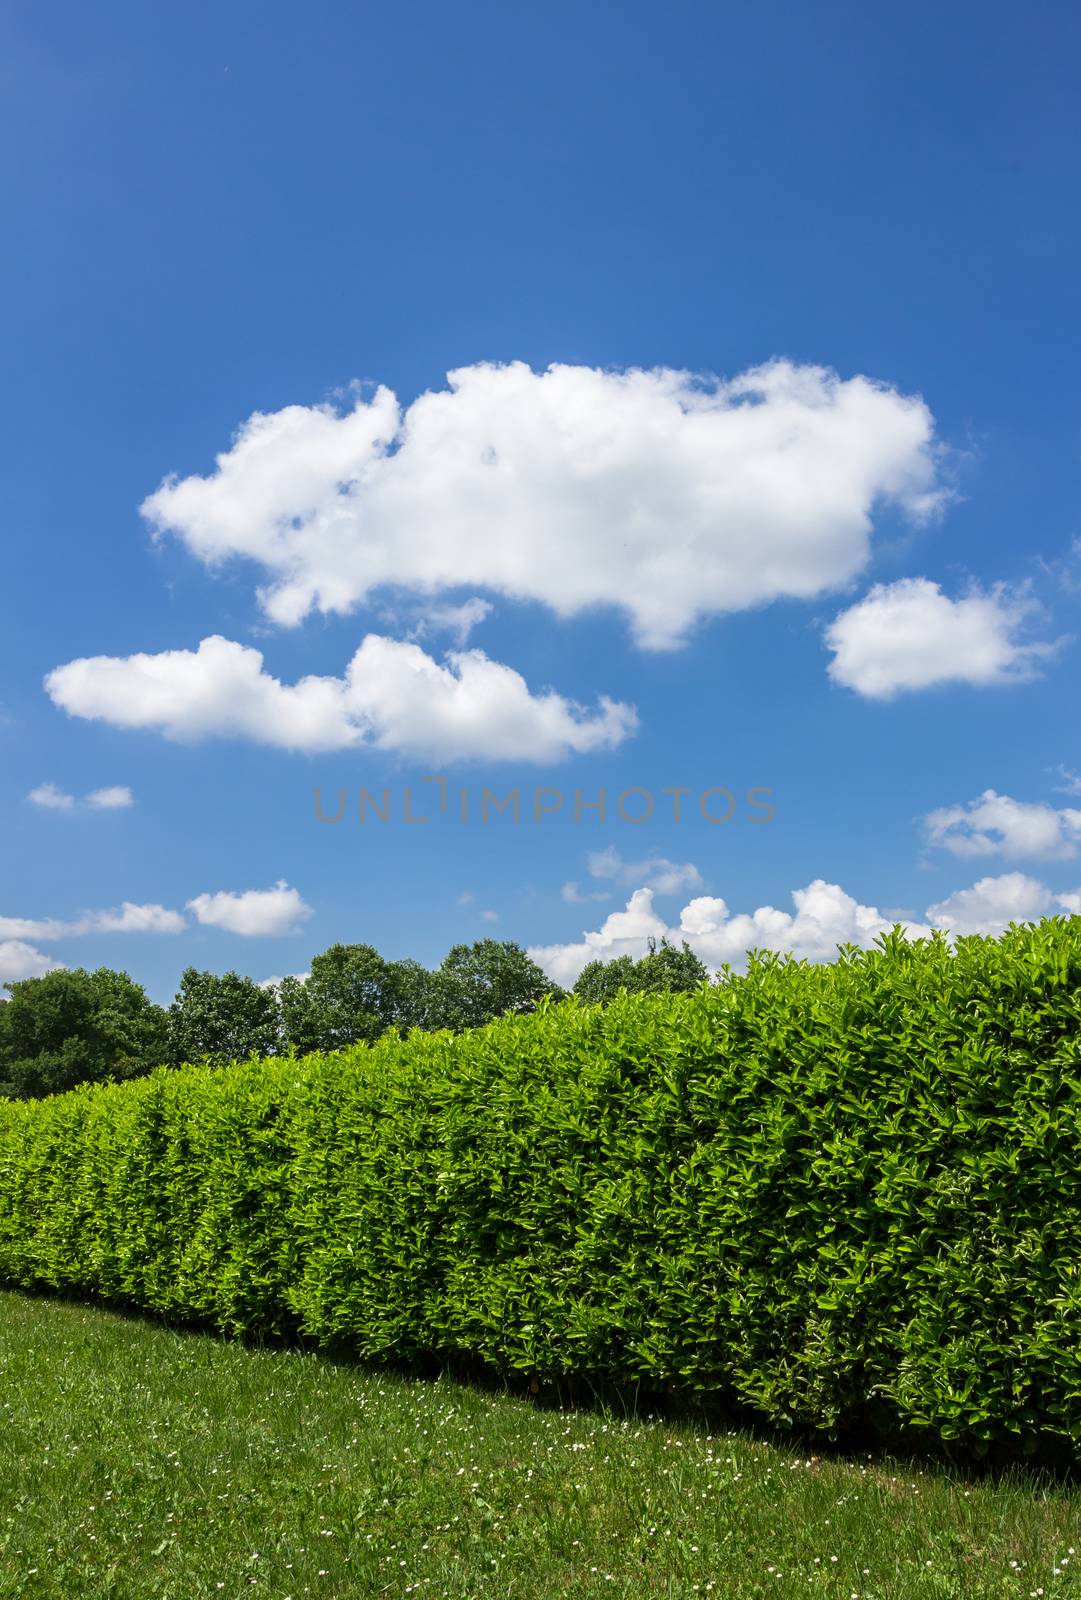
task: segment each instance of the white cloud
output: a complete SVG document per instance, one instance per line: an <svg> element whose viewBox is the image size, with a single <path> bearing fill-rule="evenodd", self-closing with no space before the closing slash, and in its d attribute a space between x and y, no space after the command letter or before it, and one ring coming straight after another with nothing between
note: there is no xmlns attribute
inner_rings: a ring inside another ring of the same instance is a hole
<svg viewBox="0 0 1081 1600"><path fill-rule="evenodd" d="M39 785L28 793L27 800L40 808L67 811L72 810L76 803L75 797L61 790L54 784L50 782Z"/></svg>
<svg viewBox="0 0 1081 1600"><path fill-rule="evenodd" d="M928 845L944 848L957 856L974 857L996 855L1025 859L1069 859L1076 856L1081 838L1081 809L1057 809L1047 804L1022 802L988 789L976 800L964 805L940 808L931 812L924 821Z"/></svg>
<svg viewBox="0 0 1081 1600"><path fill-rule="evenodd" d="M0 938L35 939L49 941L98 933L139 933L172 934L183 931L186 925L182 914L157 904L136 904L125 900L120 907L86 912L71 920L50 918L34 919L0 916Z"/></svg>
<svg viewBox="0 0 1081 1600"><path fill-rule="evenodd" d="M678 864L659 856L636 861L624 861L615 847L611 846L604 850L590 853L588 857L588 870L593 879L610 880L625 885L634 884L648 888L659 894L672 894L702 886L702 878L696 866L690 863Z"/></svg>
<svg viewBox="0 0 1081 1600"><path fill-rule="evenodd" d="M55 703L70 714L123 727L155 729L178 741L229 735L291 750L328 751L365 745L439 761L480 757L551 762L572 753L614 748L636 729L634 708L601 696L598 709L590 712L550 690L534 694L519 673L475 650L450 653L441 665L415 644L370 634L363 641L342 678L308 676L289 686L264 671L262 652L216 635L203 640L197 650L78 659L52 671L45 685Z"/></svg>
<svg viewBox="0 0 1081 1600"><path fill-rule="evenodd" d="M851 581L868 562L873 508L888 499L916 520L934 513L946 498L937 482L933 419L923 401L860 377L844 381L827 369L774 361L726 382L672 369L609 371L559 364L537 374L524 364L476 364L448 374L448 389L424 394L403 412L392 392L382 387L341 415L329 406L296 406L248 418L207 477L168 478L141 508L156 534L175 533L206 564L247 557L267 574L260 598L269 617L292 626L314 609L346 614L381 586L393 585L428 596L466 585L546 605L564 618L601 604L621 608L643 647L668 648L678 644L697 619L789 597L808 598Z"/></svg>
<svg viewBox="0 0 1081 1600"><path fill-rule="evenodd" d="M1019 636L1038 608L1026 595L1000 584L987 593L975 590L956 602L943 593L938 584L924 578L909 578L874 586L864 598L838 615L825 631L826 642L834 657L828 667L830 678L868 698L889 699L898 693L949 683L988 686L1027 681L1039 675L1039 663L1053 653L1063 641L1023 643Z"/></svg>
<svg viewBox="0 0 1081 1600"><path fill-rule="evenodd" d="M958 891L928 909L928 919L934 925L956 935L1001 933L1012 921L1021 922L1036 920L1053 912L1063 902L1043 883L1017 871L997 876L984 877L969 888Z"/></svg>
<svg viewBox="0 0 1081 1600"><path fill-rule="evenodd" d="M481 920L487 923L495 923L499 921L499 914L496 910L487 909L480 912Z"/></svg>
<svg viewBox="0 0 1081 1600"><path fill-rule="evenodd" d="M642 887L633 892L624 910L611 913L598 931L584 933L580 942L531 949L531 955L553 979L569 987L589 960L600 959L606 961L625 954L637 959L647 952L649 939L686 943L713 969L725 964L741 967L749 949L788 951L814 961L833 959L839 943L853 943L866 947L898 920L881 913L876 907L861 905L836 885L820 879L793 893L794 914L765 905L750 913L732 914L723 898L699 895L684 905L678 924L670 925L653 908L654 888ZM918 923L905 923L914 932L930 931Z"/></svg>
<svg viewBox="0 0 1081 1600"><path fill-rule="evenodd" d="M131 789L126 786L116 785L102 788L87 794L85 803L92 808L101 809L121 809L130 807L135 803Z"/></svg>
<svg viewBox="0 0 1081 1600"><path fill-rule="evenodd" d="M3 990L3 985L42 975L58 968L62 965L27 943L19 940L0 940L0 1001L6 1001L9 997Z"/></svg>
<svg viewBox="0 0 1081 1600"><path fill-rule="evenodd" d="M182 914L156 904L140 905L124 901L119 911L98 912L93 927L90 931L113 932L175 933L183 931L185 924Z"/></svg>
<svg viewBox="0 0 1081 1600"><path fill-rule="evenodd" d="M867 949L895 923L875 906L861 904L837 885L818 879L802 889L793 891L794 914L766 905L751 912L732 915L723 899L702 896L691 901L683 910L678 931L709 965L742 965L748 950L761 949L786 952L814 962L834 959L838 944L851 943ZM914 935L928 932L926 926L902 920L903 925Z"/></svg>
<svg viewBox="0 0 1081 1600"><path fill-rule="evenodd" d="M130 787L118 785L100 788L87 794L80 800L72 794L66 793L50 782L38 786L27 794L27 800L42 808L69 811L81 805L95 809L112 809L125 808L134 804L134 798Z"/></svg>
<svg viewBox="0 0 1081 1600"><path fill-rule="evenodd" d="M46 677L46 688L54 702L69 714L126 728L153 728L176 740L195 740L214 735L239 735L266 743L311 750L342 748L359 741L343 710L343 680L309 677L288 688L264 672L261 652L217 636L204 639L196 652L177 650L131 656L80 658L56 669Z"/></svg>
<svg viewBox="0 0 1081 1600"><path fill-rule="evenodd" d="M258 987L268 990L275 989L284 981L287 975L300 983L306 983L310 977L310 970L302 973L272 976L259 981Z"/></svg>
<svg viewBox="0 0 1081 1600"><path fill-rule="evenodd" d="M281 880L269 890L225 891L201 894L186 903L199 923L244 936L253 937L284 935L296 931L302 922L312 915L312 908L305 903L297 890Z"/></svg>
<svg viewBox="0 0 1081 1600"><path fill-rule="evenodd" d="M878 937L899 922L910 937L928 936L936 928L954 937L972 933L1000 933L1012 921L1025 922L1064 912L1081 915L1081 891L1058 895L1040 882L1017 872L984 879L929 908L924 924L859 902L837 885L819 879L792 893L793 912L766 905L747 913L733 913L723 899L710 896L693 897L684 907L677 924L669 924L653 907L654 890L642 887L634 891L623 910L611 913L598 930L585 932L577 942L532 947L529 953L553 980L571 988L587 962L599 959L606 962L625 954L637 960L647 952L650 938L659 943L664 937L678 946L685 941L710 968L743 968L749 950L770 950L817 962L833 960L841 943L869 949Z"/></svg>
<svg viewBox="0 0 1081 1600"><path fill-rule="evenodd" d="M590 712L550 690L534 695L520 674L474 650L452 653L441 666L417 646L369 635L349 668L349 697L352 713L369 729L374 743L380 748L437 760L480 756L507 760L554 761L570 754L615 748L637 728L637 717L632 707L601 696L598 710Z"/></svg>

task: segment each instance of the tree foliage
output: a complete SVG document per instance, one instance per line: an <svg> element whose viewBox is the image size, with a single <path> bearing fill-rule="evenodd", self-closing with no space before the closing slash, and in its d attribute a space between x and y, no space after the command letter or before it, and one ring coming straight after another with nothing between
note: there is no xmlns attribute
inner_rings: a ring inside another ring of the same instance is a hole
<svg viewBox="0 0 1081 1600"><path fill-rule="evenodd" d="M542 996L561 993L517 944L489 940L455 946L435 972L412 960L388 961L369 944L336 944L314 958L306 978L288 977L270 988L232 971L221 974L187 968L167 1013L152 1005L131 978L103 969L95 974L59 972L12 985L13 1001L0 1007L0 1097L52 1093L83 1081L128 1076L163 1062L175 1065L206 1060L217 1066L254 1055L338 1050L357 1044L374 1044L388 1029L403 1035L415 1028L460 1030L483 1024L506 1012L528 1012Z"/></svg>
<svg viewBox="0 0 1081 1600"><path fill-rule="evenodd" d="M386 961L372 945L337 943L313 959L307 979L287 978L278 986L283 1041L301 1053L318 1049L339 1049L358 1042L372 1043L394 1022L396 1013L393 964Z"/></svg>
<svg viewBox="0 0 1081 1600"><path fill-rule="evenodd" d="M167 1059L166 1015L128 974L103 968L94 971L62 969L6 985L10 998L0 1005L0 1093L18 1097L55 1094L78 1083L130 1078L148 1071Z"/></svg>
<svg viewBox="0 0 1081 1600"><path fill-rule="evenodd" d="M208 1059L217 1064L253 1056L275 1054L279 1043L278 1005L274 992L233 971L220 975L188 967L182 975L180 988L168 1012L169 1059L176 1064Z"/></svg>
<svg viewBox="0 0 1081 1600"><path fill-rule="evenodd" d="M608 1003L617 993L673 993L690 992L709 980L709 972L705 965L685 942L678 949L665 938L658 947L651 939L648 952L636 962L627 954L604 963L598 959L586 965L575 984L574 993L586 1003Z"/></svg>
<svg viewBox="0 0 1081 1600"><path fill-rule="evenodd" d="M471 945L461 944L452 948L432 978L430 1025L457 1030L480 1026L500 1016L510 1014L528 1014L543 997L557 998L561 992L522 948L514 943L484 939Z"/></svg>

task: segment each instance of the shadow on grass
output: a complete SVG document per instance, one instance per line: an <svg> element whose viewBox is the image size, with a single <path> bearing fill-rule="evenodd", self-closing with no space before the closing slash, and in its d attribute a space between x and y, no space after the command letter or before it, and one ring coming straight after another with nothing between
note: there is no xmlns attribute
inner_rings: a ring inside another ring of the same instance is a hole
<svg viewBox="0 0 1081 1600"><path fill-rule="evenodd" d="M962 1483L1010 1480L1032 1493L1081 1484L1081 1459L1073 1442L1047 1431L996 1441L980 1456L960 1443L922 1438L886 1407L835 1433L825 1433L795 1421L781 1429L730 1396L693 1394L673 1388L591 1381L575 1375L541 1377L515 1371L503 1372L477 1360L430 1357L419 1359L360 1359L344 1340L325 1346L305 1336L298 1322L271 1334L227 1333L211 1320L155 1313L128 1301L41 1284L22 1286L0 1280L0 1291L76 1309L107 1313L127 1323L161 1329L176 1335L249 1350L300 1354L340 1369L419 1382L448 1380L489 1395L507 1396L541 1410L596 1415L659 1425L672 1424L706 1435L742 1433L749 1441L790 1455L794 1452L840 1465L917 1467L937 1471Z"/></svg>

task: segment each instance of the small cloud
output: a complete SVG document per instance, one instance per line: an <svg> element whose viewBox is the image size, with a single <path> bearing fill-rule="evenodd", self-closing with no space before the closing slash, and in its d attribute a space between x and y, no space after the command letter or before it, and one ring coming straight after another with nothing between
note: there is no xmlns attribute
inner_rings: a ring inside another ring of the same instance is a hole
<svg viewBox="0 0 1081 1600"><path fill-rule="evenodd" d="M130 787L122 785L115 785L102 788L91 792L85 798L85 805L97 809L121 809L134 805L134 798Z"/></svg>
<svg viewBox="0 0 1081 1600"><path fill-rule="evenodd" d="M1018 859L1070 859L1077 855L1081 837L1081 809L1059 808L1043 803L1022 802L988 789L979 798L966 804L939 808L925 818L927 843L961 857L1001 856Z"/></svg>
<svg viewBox="0 0 1081 1600"><path fill-rule="evenodd" d="M461 893L457 898L456 904L463 907L471 905L474 901L475 897L472 891L466 890Z"/></svg>
<svg viewBox="0 0 1081 1600"><path fill-rule="evenodd" d="M499 914L496 910L487 909L480 912L481 920L487 923L495 923L499 921Z"/></svg>
<svg viewBox="0 0 1081 1600"><path fill-rule="evenodd" d="M826 629L825 642L834 656L827 669L832 680L868 699L888 700L901 693L950 684L987 687L1026 682L1040 676L1041 667L1067 640L1024 642L1023 634L1040 608L1024 588L1013 589L1002 583L985 593L975 587L961 599L951 600L937 584L925 578L905 578L890 584L876 584L864 598L839 614Z"/></svg>
<svg viewBox="0 0 1081 1600"><path fill-rule="evenodd" d="M117 932L178 933L185 929L185 920L180 912L165 908L158 904L142 905L124 902L119 911L97 912L94 926L86 931Z"/></svg>
<svg viewBox="0 0 1081 1600"><path fill-rule="evenodd" d="M297 931L299 925L313 914L313 909L304 902L298 891L281 880L269 890L226 891L200 894L186 903L200 924L217 928L246 937L281 936Z"/></svg>
<svg viewBox="0 0 1081 1600"><path fill-rule="evenodd" d="M30 791L26 798L31 803L44 809L68 811L72 810L76 804L75 797L61 790L52 782L42 784Z"/></svg>
<svg viewBox="0 0 1081 1600"><path fill-rule="evenodd" d="M274 990L288 977L302 984L306 983L310 977L310 970L306 972L286 975L272 976L259 981L258 987L265 990Z"/></svg>
<svg viewBox="0 0 1081 1600"><path fill-rule="evenodd" d="M125 785L108 786L90 792L81 798L62 790L55 784L49 782L40 785L28 793L27 800L40 808L68 812L81 808L107 810L127 808L135 804L131 789Z"/></svg>

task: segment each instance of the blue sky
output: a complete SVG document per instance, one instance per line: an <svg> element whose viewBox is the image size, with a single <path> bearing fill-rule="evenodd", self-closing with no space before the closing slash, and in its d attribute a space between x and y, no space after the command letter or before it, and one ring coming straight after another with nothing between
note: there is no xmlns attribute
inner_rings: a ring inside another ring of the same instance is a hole
<svg viewBox="0 0 1081 1600"><path fill-rule="evenodd" d="M436 963L452 942L493 934L537 948L556 975L674 929L714 964L760 942L818 955L895 917L961 930L1081 908L1081 748L1076 715L1081 598L1077 309L1080 16L1072 5L691 5L295 7L8 6L3 27L6 560L0 598L0 981L63 964L122 966L167 1000L184 965L279 975L339 938ZM457 821L462 786L476 807L484 789L559 787L565 810L538 823ZM402 791L446 773L453 807L423 827L403 823ZM740 797L730 824L703 821L697 796L719 785ZM393 821L355 820L359 786L392 790ZM627 787L655 794L653 819L633 826L613 812ZM314 821L315 786L350 795L341 825ZM611 812L575 824L572 797L604 786ZM773 820L752 824L742 797L752 785L772 789ZM689 787L680 824L661 790ZM127 788L130 805L86 800Z"/></svg>

